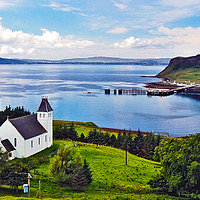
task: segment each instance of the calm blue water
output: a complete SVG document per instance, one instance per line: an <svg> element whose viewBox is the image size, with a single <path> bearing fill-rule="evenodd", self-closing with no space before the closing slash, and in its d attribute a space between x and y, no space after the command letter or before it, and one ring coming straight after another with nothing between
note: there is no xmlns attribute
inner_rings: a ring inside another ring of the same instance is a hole
<svg viewBox="0 0 200 200"><path fill-rule="evenodd" d="M175 95L167 97L151 97L135 95L125 95L119 96L113 94L113 88L142 88L144 82L154 82L159 80L157 79L139 77L142 75L154 75L162 70L165 66L138 66L130 65L126 66L112 65L0 65L0 109L3 110L7 105L16 106L23 106L32 112L36 111L41 100L41 96L48 96L51 104L54 110L54 119L72 120L81 121L92 121L101 127L105 127L136 130L139 128L143 131L168 131L170 135L179 136L200 132L200 96L184 95ZM111 95L104 95L104 88L111 88ZM92 92L91 96L86 94L88 90Z"/></svg>

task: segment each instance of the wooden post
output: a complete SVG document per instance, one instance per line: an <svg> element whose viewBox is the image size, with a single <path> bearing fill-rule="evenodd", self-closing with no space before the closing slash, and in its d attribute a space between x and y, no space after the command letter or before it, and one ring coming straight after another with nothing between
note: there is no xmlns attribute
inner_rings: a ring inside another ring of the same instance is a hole
<svg viewBox="0 0 200 200"><path fill-rule="evenodd" d="M126 158L125 156L126 162L126 166L127 164L127 140L126 143Z"/></svg>
<svg viewBox="0 0 200 200"><path fill-rule="evenodd" d="M28 175L28 197L30 197L30 181L29 172Z"/></svg>
<svg viewBox="0 0 200 200"><path fill-rule="evenodd" d="M41 181L39 181L39 197L41 200Z"/></svg>
<svg viewBox="0 0 200 200"><path fill-rule="evenodd" d="M29 172L28 175L28 197L30 197L30 180L32 177Z"/></svg>

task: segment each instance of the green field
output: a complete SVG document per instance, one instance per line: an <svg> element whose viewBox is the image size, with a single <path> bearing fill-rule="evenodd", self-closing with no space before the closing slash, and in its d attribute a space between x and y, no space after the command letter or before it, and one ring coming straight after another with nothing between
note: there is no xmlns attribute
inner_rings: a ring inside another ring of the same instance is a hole
<svg viewBox="0 0 200 200"><path fill-rule="evenodd" d="M92 122L85 122L71 121L57 120L53 120L53 126L55 127L60 125L64 126L65 124L68 128L73 122L76 131L77 131L79 137L81 134L82 133L86 136L88 135L89 131L93 130L94 129L100 130L100 129L97 125Z"/></svg>
<svg viewBox="0 0 200 200"><path fill-rule="evenodd" d="M0 199L4 200L21 199L36 199L38 188L38 182L41 181L41 197L44 199L111 199L119 199L123 200L136 199L184 199L161 194L160 194L152 189L147 184L151 177L159 173L160 167L159 163L151 161L129 154L128 155L128 165L125 165L125 151L110 147L100 146L82 143L78 143L78 145L74 145L74 143L67 141L54 141L54 146L44 151L29 158L35 160L35 162L41 161L41 163L35 171L35 174L32 170L33 179L31 181L31 198L27 198L27 195L22 193L22 187L18 194L11 188L2 186L0 190ZM86 158L93 173L93 181L86 191L78 193L72 191L68 188L57 186L53 178L49 176L50 161L55 154L60 145L66 145L73 145L72 150L73 154L79 150L83 160L85 158Z"/></svg>
<svg viewBox="0 0 200 200"><path fill-rule="evenodd" d="M198 69L182 69L184 70L174 71L173 71L165 75L164 73L163 77L164 76L170 79L170 80L174 80L178 82L190 81L193 82L200 83L200 70Z"/></svg>

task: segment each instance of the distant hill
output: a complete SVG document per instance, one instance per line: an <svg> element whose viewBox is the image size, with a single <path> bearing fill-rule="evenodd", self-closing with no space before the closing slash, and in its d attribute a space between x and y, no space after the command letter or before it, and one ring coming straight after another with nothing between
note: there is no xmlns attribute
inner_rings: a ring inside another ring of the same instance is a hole
<svg viewBox="0 0 200 200"><path fill-rule="evenodd" d="M122 58L106 57L90 57L88 58L75 58L71 59L53 60L44 60L24 59L16 59L0 58L0 64L104 64L111 65L113 64L126 65L166 65L168 64L170 59L168 58L148 59L126 59Z"/></svg>
<svg viewBox="0 0 200 200"><path fill-rule="evenodd" d="M184 81L188 80L191 81L200 82L200 53L199 55L188 57L178 57L171 59L169 65L161 72L156 76L158 77L163 77L167 78L171 80Z"/></svg>

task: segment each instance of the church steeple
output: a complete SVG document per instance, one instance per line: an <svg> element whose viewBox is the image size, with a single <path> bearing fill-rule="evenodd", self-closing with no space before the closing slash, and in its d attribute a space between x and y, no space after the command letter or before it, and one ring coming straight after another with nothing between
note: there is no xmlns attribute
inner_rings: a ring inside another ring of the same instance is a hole
<svg viewBox="0 0 200 200"><path fill-rule="evenodd" d="M48 101L48 97L42 97L42 100L40 105L37 111L38 112L49 112L53 111L53 110L50 105Z"/></svg>
<svg viewBox="0 0 200 200"><path fill-rule="evenodd" d="M48 147L52 146L53 142L53 128L52 130L53 122L52 124L53 118L53 110L48 100L48 97L42 97L42 100L39 107L37 111L37 119L40 123L47 131L48 132L45 140L47 141L48 145Z"/></svg>

